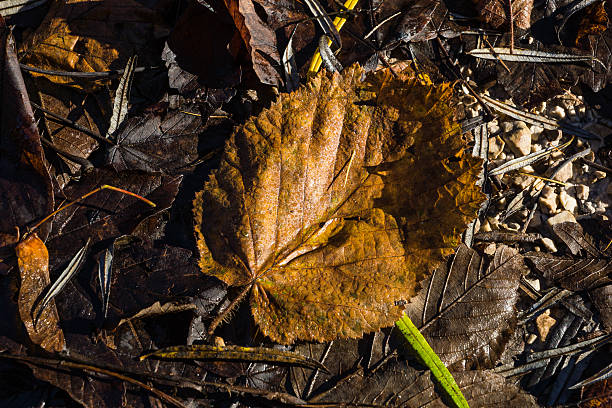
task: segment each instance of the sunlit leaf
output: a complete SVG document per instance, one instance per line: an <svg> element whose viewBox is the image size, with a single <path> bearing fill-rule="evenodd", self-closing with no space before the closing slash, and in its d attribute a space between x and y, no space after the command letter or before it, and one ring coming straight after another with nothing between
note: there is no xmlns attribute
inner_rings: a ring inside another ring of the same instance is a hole
<svg viewBox="0 0 612 408"><path fill-rule="evenodd" d="M40 317L34 323L34 308L37 304L37 300L50 282L49 273L49 257L47 249L38 236L34 233L17 245L16 250L21 280L18 300L20 316L31 340L35 344L50 352L62 351L65 347L65 341L63 332L59 325L59 317L54 303L52 302L40 313Z"/></svg>
<svg viewBox="0 0 612 408"><path fill-rule="evenodd" d="M339 337L354 337L393 324L401 315L401 307L395 302L412 296L417 281L435 267L460 241L460 234L478 209L483 197L475 185L480 169L480 160L462 154L464 145L458 124L453 120L452 91L448 84L437 86L423 84L408 71L396 78L388 71L381 71L362 80L363 70L354 65L341 75L323 73L293 93L281 96L271 107L239 128L227 144L222 162L195 200L196 233L203 271L218 277L230 285L249 287L252 314L263 333L280 343L291 343L297 339L324 340Z"/></svg>

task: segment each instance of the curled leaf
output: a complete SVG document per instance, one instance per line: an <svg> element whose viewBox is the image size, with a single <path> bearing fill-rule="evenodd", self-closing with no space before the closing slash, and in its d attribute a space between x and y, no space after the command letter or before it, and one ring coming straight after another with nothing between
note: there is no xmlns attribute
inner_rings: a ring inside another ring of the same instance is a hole
<svg viewBox="0 0 612 408"><path fill-rule="evenodd" d="M36 325L33 317L34 307L39 297L50 281L49 274L49 257L48 252L44 244L36 234L32 234L16 246L16 250L21 280L18 302L20 315L32 342L49 352L60 351L64 349L65 343L63 332L59 326L59 317L54 303L52 302L42 311Z"/></svg>
<svg viewBox="0 0 612 408"><path fill-rule="evenodd" d="M409 71L396 78L386 69L362 79L363 70L355 65L340 74L322 73L293 93L281 96L271 107L239 128L229 141L219 168L196 197L194 208L201 269L231 285L249 287L252 314L263 333L279 343L291 343L297 339L322 341L340 337L354 338L394 323L401 316L402 308L395 302L413 296L417 281L453 251L466 224L475 216L483 197L476 185L481 160L462 155L464 145L458 124L453 120L452 89L447 83L438 86L423 84Z"/></svg>

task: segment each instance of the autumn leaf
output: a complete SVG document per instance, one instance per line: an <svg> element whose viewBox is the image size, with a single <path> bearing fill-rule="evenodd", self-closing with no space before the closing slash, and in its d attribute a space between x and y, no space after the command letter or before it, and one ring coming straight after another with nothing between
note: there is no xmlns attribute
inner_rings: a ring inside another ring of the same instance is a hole
<svg viewBox="0 0 612 408"><path fill-rule="evenodd" d="M16 246L16 250L21 280L18 304L21 318L32 342L51 352L64 350L65 342L63 332L59 326L59 318L53 299L42 312L37 320L33 318L40 313L34 308L41 306L38 302L40 296L50 282L49 273L49 254L44 244L36 234L32 234Z"/></svg>
<svg viewBox="0 0 612 408"><path fill-rule="evenodd" d="M163 22L153 9L148 8L133 0L94 2L83 0L60 1L55 0L44 20L23 45L20 51L21 62L40 68L50 70L89 72L97 72L123 68L129 57L137 52L145 65L154 61L145 50L154 50L152 43L155 39L156 31L163 29ZM75 83L74 78L44 75L53 82L73 85L78 88L100 86L93 83Z"/></svg>
<svg viewBox="0 0 612 408"><path fill-rule="evenodd" d="M395 302L413 296L418 281L458 245L461 232L476 212L483 198L475 184L480 168L480 160L462 155L464 144L458 124L453 121L452 90L449 84L423 85L407 70L396 78L386 69L362 78L364 70L354 65L341 75L322 73L293 93L283 95L268 109L239 128L228 142L219 169L214 172L194 202L195 222L202 272L216 276L228 284L249 288L252 314L263 333L279 343L291 343L297 339L323 341L338 337L353 338L392 324L401 316L402 308Z"/></svg>

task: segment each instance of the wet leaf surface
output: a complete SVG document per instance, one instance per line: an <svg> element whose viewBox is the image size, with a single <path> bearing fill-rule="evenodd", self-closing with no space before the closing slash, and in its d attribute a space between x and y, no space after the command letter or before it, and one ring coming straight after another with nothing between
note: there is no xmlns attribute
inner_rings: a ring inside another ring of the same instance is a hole
<svg viewBox="0 0 612 408"><path fill-rule="evenodd" d="M45 350L51 352L59 352L65 348L64 334L59 326L59 317L53 299L42 311L37 310L41 307L40 300L50 282L49 273L49 254L44 244L36 234L33 234L17 245L16 250L21 278L18 303L21 319L26 328L31 341Z"/></svg>
<svg viewBox="0 0 612 408"><path fill-rule="evenodd" d="M504 347L515 324L515 304L518 298L519 278L527 271L522 258L514 249L501 245L490 259L484 258L475 251L464 246L460 246L453 259L446 265L436 270L431 277L423 282L421 292L405 307L407 313L445 365L458 370L493 367Z"/></svg>
<svg viewBox="0 0 612 408"><path fill-rule="evenodd" d="M266 335L281 343L290 343L297 339L323 340L338 337L357 337L393 323L402 312L394 301L410 297L418 279L450 253L458 238L458 232L474 214L482 198L474 185L479 169L479 161L468 158L450 161L451 157L460 153L463 144L449 104L452 96L450 88L422 85L408 73L396 80L386 71L360 82L361 69L353 66L341 76L322 74L307 86L282 98L258 117L250 120L230 139L220 166L195 201L196 230L203 272L217 276L230 285L254 285L250 298L254 318ZM415 166L431 166L431 171L411 171ZM458 210L449 215L445 209L452 205ZM431 150L432 143L443 146L443 150ZM310 284L302 286L306 275Z"/></svg>

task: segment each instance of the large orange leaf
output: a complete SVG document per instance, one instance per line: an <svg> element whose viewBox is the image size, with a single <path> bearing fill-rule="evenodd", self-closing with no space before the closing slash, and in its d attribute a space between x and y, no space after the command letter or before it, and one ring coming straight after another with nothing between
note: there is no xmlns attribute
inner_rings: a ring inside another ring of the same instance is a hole
<svg viewBox="0 0 612 408"><path fill-rule="evenodd" d="M482 196L475 184L481 161L462 155L464 144L458 124L453 121L452 90L448 83L438 86L421 84L409 71L395 79L388 70L372 74L362 81L364 71L355 65L340 74L321 73L294 93L283 95L268 109L238 128L227 144L220 166L196 197L194 209L201 269L231 285L251 287L250 300L253 317L265 335L280 343L291 343L297 339L324 341L339 337L354 338L394 323L402 313L401 301L413 295L418 281L454 249L466 224L476 215Z"/></svg>

